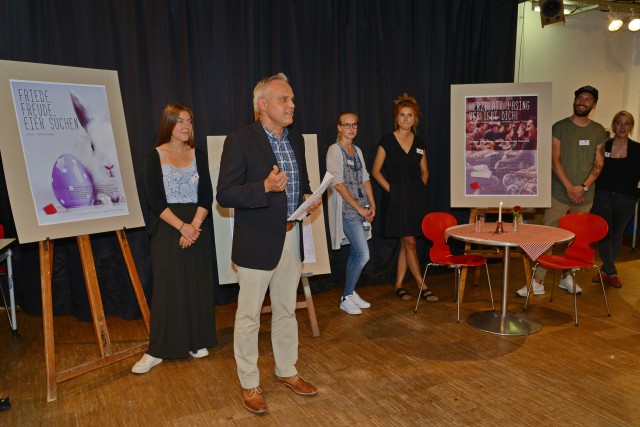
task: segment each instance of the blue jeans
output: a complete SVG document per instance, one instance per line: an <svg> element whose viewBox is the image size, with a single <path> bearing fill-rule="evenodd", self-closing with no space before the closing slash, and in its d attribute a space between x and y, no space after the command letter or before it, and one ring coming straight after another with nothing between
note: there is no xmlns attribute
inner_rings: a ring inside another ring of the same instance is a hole
<svg viewBox="0 0 640 427"><path fill-rule="evenodd" d="M352 295L360 275L370 256L362 221L343 219L343 230L350 243L350 250L347 265L345 288L343 296L347 296Z"/></svg>
<svg viewBox="0 0 640 427"><path fill-rule="evenodd" d="M595 198L591 212L600 216L605 219L609 227L607 235L599 243L599 250L600 256L603 262L602 269L603 273L614 276L617 272L614 262L618 258L622 243L623 232L633 215L635 210L635 197L624 194L596 190Z"/></svg>

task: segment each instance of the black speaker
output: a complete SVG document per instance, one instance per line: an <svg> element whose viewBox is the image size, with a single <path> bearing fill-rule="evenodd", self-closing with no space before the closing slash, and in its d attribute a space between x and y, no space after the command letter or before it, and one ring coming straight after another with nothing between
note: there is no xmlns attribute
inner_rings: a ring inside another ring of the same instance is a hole
<svg viewBox="0 0 640 427"><path fill-rule="evenodd" d="M540 14L542 26L553 24L561 22L565 22L563 0L539 0Z"/></svg>

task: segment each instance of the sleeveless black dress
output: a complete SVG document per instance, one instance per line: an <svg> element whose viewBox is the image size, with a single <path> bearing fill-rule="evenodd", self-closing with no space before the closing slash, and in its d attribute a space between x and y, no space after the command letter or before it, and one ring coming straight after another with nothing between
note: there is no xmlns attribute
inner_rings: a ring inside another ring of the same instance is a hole
<svg viewBox="0 0 640 427"><path fill-rule="evenodd" d="M424 140L418 136L414 136L413 144L408 152L404 151L395 137L393 133L383 137L377 145L385 150L386 156L382 169L382 173L390 184L390 192L383 191L381 206L381 236L387 238L395 238L405 236L422 236L421 223L423 218L427 213L427 201L426 188L421 179L420 163L423 153L426 153L426 145Z"/></svg>

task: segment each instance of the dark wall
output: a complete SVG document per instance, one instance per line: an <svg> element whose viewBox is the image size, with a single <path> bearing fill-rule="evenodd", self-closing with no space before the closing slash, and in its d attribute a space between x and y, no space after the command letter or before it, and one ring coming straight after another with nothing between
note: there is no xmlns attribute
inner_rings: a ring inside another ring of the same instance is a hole
<svg viewBox="0 0 640 427"><path fill-rule="evenodd" d="M423 113L418 132L427 140L430 177L428 188L430 210L449 210L450 84L513 82L518 0L225 0L5 0L0 3L0 59L118 70L138 190L143 205L147 207L141 180L144 155L155 144L161 111L166 102L179 101L194 108L196 144L206 150L206 135L222 135L252 122L252 88L260 78L282 71L288 75L296 97L295 129L318 135L321 174L326 150L336 137L335 119L340 110L351 109L359 113L361 125L357 142L371 167L378 138L393 130L392 101L405 91L417 98ZM107 311L128 317L137 315L127 275L108 264L119 255L113 235L94 237L94 249L105 257L98 269ZM84 302L68 303L70 296L84 292L73 238L56 242L54 295L57 313L73 313L82 317L88 312ZM39 311L39 283L36 245L22 245L17 253L16 290L24 309ZM393 277L395 242L373 237L372 259L363 276L368 283L383 282ZM151 290L147 235L143 229L128 232L145 290ZM15 235L5 187L0 188L0 220L8 226L7 235ZM332 253L333 281L339 283L343 254ZM222 303L234 296L224 292L220 294ZM462 221L465 212L456 212Z"/></svg>

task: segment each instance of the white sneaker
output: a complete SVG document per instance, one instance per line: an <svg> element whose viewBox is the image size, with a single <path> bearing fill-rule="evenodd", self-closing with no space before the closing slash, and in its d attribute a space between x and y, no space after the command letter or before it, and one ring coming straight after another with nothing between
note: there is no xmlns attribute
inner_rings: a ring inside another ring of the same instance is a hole
<svg viewBox="0 0 640 427"><path fill-rule="evenodd" d="M370 308L371 306L372 305L368 302L364 300L354 291L352 295L354 301L359 308Z"/></svg>
<svg viewBox="0 0 640 427"><path fill-rule="evenodd" d="M540 295L545 294L544 284L543 283L539 283L535 280L537 279L532 278L532 284L533 294L536 295ZM527 297L528 291L527 286L525 285L516 292L518 296L523 297Z"/></svg>
<svg viewBox="0 0 640 427"><path fill-rule="evenodd" d="M202 348L198 350L195 353L190 351L189 352L190 355L195 358L202 358L208 356L209 354L208 350L206 348Z"/></svg>
<svg viewBox="0 0 640 427"><path fill-rule="evenodd" d="M139 361L132 367L132 372L138 374L142 374L146 373L150 370L155 366L162 363L163 359L159 358L156 358L145 353Z"/></svg>
<svg viewBox="0 0 640 427"><path fill-rule="evenodd" d="M342 298L342 301L340 305L340 308L347 313L350 314L355 315L363 313L356 303L353 297L353 295L350 295Z"/></svg>
<svg viewBox="0 0 640 427"><path fill-rule="evenodd" d="M559 286L560 288L565 290L570 293L574 294L574 283L572 275L568 275L570 276L563 277L560 282ZM581 294L582 290L580 286L576 283L575 284L575 290L576 294Z"/></svg>

